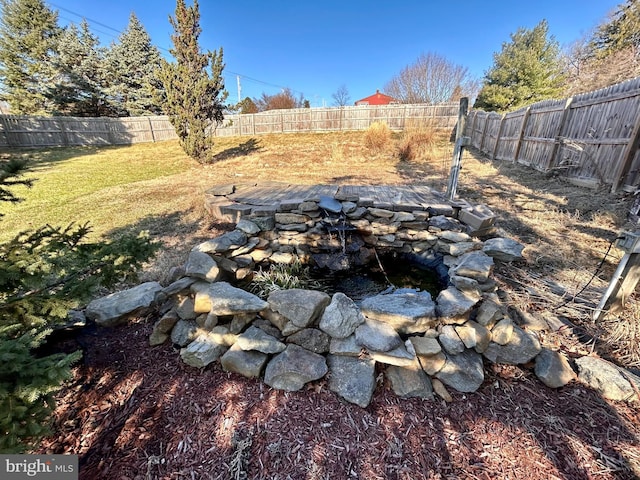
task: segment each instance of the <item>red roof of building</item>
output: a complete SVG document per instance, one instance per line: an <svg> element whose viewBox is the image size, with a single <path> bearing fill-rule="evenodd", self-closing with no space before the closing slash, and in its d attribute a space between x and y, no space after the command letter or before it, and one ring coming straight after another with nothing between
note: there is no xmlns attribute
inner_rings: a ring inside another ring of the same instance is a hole
<svg viewBox="0 0 640 480"><path fill-rule="evenodd" d="M400 103L395 99L387 95L381 93L377 89L375 94L361 99L355 102L355 105L387 105L393 103Z"/></svg>

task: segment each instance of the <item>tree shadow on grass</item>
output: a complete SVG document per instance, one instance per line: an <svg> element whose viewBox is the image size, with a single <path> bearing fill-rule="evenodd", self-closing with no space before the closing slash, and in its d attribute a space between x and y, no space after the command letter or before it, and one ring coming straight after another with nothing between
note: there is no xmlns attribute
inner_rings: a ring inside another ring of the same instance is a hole
<svg viewBox="0 0 640 480"><path fill-rule="evenodd" d="M0 147L0 161L12 158L24 158L29 160L28 166L30 170L27 173L50 167L57 163L65 162L74 158L90 155L94 155L108 149L118 149L129 145L89 145L85 146L60 146L29 148L25 147L16 148Z"/></svg>
<svg viewBox="0 0 640 480"><path fill-rule="evenodd" d="M213 156L210 162L211 163L249 155L253 153L259 152L262 148L260 140L254 138L250 138L245 142L241 143L237 146L228 148L220 152Z"/></svg>

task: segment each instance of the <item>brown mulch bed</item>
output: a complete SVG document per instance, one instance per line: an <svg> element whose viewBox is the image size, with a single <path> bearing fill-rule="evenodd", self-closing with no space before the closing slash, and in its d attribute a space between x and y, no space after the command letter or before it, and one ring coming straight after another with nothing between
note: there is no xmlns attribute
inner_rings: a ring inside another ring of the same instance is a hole
<svg viewBox="0 0 640 480"><path fill-rule="evenodd" d="M554 391L542 385L527 368L485 366L488 373L483 388L472 394L454 393L452 402L397 398L381 376L372 403L364 409L340 400L321 380L296 393L272 390L261 382L221 371L219 363L201 370L185 365L172 345L150 348L147 341L154 318L146 318L117 328L88 331L77 338L86 351L83 362L74 369L74 380L58 396L55 436L44 439L37 453L63 453L80 455L80 479L428 479L460 478L481 479L601 479L636 478L640 473L640 411L636 406L604 400L597 393L575 383Z"/></svg>

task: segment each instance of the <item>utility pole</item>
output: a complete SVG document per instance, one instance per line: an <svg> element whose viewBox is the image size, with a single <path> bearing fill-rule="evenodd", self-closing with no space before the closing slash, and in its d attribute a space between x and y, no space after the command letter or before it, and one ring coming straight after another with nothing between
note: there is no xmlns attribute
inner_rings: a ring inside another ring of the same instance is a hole
<svg viewBox="0 0 640 480"><path fill-rule="evenodd" d="M238 103L240 103L242 101L241 96L241 88L240 75L237 75L237 83L238 99Z"/></svg>

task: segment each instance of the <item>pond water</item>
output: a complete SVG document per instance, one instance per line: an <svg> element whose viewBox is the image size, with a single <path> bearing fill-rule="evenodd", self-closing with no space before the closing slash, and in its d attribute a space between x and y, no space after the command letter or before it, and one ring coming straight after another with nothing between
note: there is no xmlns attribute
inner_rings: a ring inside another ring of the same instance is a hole
<svg viewBox="0 0 640 480"><path fill-rule="evenodd" d="M355 301L359 302L368 297L398 288L408 288L430 292L434 299L445 286L442 280L435 270L419 264L406 257L391 254L379 257L382 268L375 262L363 267L353 267L346 271L334 272L326 270L312 269L311 274L322 286L322 290L330 294L341 292Z"/></svg>

